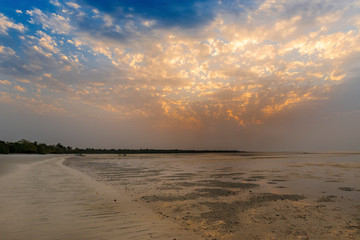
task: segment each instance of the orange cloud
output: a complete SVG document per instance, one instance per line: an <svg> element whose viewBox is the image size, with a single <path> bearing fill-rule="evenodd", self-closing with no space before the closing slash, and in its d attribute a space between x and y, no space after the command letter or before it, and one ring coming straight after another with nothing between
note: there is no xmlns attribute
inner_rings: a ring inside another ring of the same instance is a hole
<svg viewBox="0 0 360 240"><path fill-rule="evenodd" d="M27 91L23 88L17 85L13 87L15 88L14 89L20 92L25 92Z"/></svg>
<svg viewBox="0 0 360 240"><path fill-rule="evenodd" d="M5 80L0 80L0 84L6 85L10 85L11 83L9 81Z"/></svg>

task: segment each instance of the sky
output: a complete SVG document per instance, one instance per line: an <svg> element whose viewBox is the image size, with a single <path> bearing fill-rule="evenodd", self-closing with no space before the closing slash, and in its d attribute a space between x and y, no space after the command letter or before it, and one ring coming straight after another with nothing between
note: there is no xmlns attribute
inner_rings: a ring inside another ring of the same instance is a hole
<svg viewBox="0 0 360 240"><path fill-rule="evenodd" d="M0 140L11 141L25 139L52 144L60 143L76 147L123 148L232 149L255 151L360 151L360 0L312 0L148 0L138 1L116 0L13 0L0 2Z"/></svg>

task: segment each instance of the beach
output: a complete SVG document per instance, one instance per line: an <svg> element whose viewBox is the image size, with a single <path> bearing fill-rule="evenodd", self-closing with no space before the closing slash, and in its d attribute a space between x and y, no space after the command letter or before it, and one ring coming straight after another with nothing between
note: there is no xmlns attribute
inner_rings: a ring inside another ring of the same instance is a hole
<svg viewBox="0 0 360 240"><path fill-rule="evenodd" d="M63 162L65 158L61 156L41 156L16 155L12 156L1 156L1 168L5 165L11 165L11 160L16 165L0 176L0 238L6 240L43 240L56 239L77 240L102 239L106 240L129 239L194 239L192 232L182 230L175 224L169 221L162 221L148 208L137 203L120 191L93 180L81 173L64 166Z"/></svg>
<svg viewBox="0 0 360 240"><path fill-rule="evenodd" d="M251 153L229 154L151 154L111 155L57 156L23 165L10 173L0 176L1 193L0 198L0 209L3 213L0 217L0 235L8 239L24 239L24 236L33 236L28 239L68 239L227 239L231 240L250 239L360 239L360 155L351 153L311 154L285 153Z"/></svg>

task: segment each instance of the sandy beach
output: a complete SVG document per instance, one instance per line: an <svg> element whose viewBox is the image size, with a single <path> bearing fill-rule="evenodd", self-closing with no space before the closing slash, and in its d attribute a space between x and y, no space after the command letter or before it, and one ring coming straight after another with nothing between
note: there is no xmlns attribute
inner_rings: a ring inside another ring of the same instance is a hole
<svg viewBox="0 0 360 240"><path fill-rule="evenodd" d="M180 154L176 155L149 155L111 156L95 155L83 157L70 157L65 160L65 165L83 172L95 180L123 192L135 202L151 210L159 220L172 222L186 232L193 233L196 239L360 239L360 233L360 168L359 155L355 154L254 154L247 155L225 154Z"/></svg>
<svg viewBox="0 0 360 240"><path fill-rule="evenodd" d="M114 155L60 156L31 156L25 155L1 156L0 193L0 239L85 239L157 239L161 240L218 239L234 240L249 239L360 239L360 233L360 163L358 154L263 154L185 154L131 155L124 156Z"/></svg>
<svg viewBox="0 0 360 240"><path fill-rule="evenodd" d="M78 240L101 239L107 240L146 239L196 239L193 233L182 229L177 225L170 221L161 220L151 209L133 200L130 196L124 195L121 189L115 189L100 182L96 182L86 175L63 165L64 157L60 156L15 156L1 156L0 167L12 165L0 177L0 238L6 240L45 240L54 239Z"/></svg>

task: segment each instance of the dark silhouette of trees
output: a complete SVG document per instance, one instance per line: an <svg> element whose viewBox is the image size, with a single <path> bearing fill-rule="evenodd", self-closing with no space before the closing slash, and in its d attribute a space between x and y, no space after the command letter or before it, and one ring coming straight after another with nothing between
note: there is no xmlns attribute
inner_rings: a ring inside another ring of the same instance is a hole
<svg viewBox="0 0 360 240"><path fill-rule="evenodd" d="M0 141L0 153L5 154L11 153L10 152L10 151L9 147L6 142L2 141Z"/></svg>
<svg viewBox="0 0 360 240"><path fill-rule="evenodd" d="M9 143L8 141L7 145L9 146L10 153L29 153L29 154L33 153L37 153L37 146L33 143L24 139L21 140L17 142Z"/></svg>
<svg viewBox="0 0 360 240"><path fill-rule="evenodd" d="M240 153L240 151L232 150L188 150L168 149L164 150L160 149L105 149L87 148L85 149L73 148L69 146L66 147L59 143L55 145L48 145L43 143L31 142L27 140L23 139L17 142L10 142L0 141L0 154L7 154L11 153L20 154L18 153L27 154L76 154L74 153L83 154L155 154L178 153Z"/></svg>
<svg viewBox="0 0 360 240"><path fill-rule="evenodd" d="M56 145L47 145L43 143L38 144L37 142L31 142L27 140L23 139L22 140L15 142L10 142L0 141L0 154L18 153L29 154L53 154L72 153L72 148L70 147L67 148L60 144L60 143Z"/></svg>

